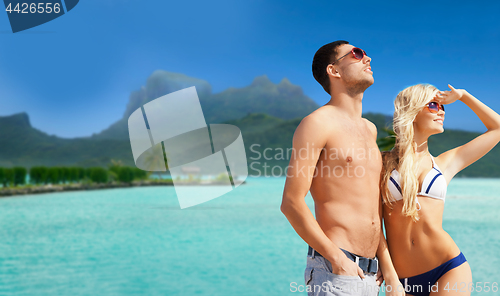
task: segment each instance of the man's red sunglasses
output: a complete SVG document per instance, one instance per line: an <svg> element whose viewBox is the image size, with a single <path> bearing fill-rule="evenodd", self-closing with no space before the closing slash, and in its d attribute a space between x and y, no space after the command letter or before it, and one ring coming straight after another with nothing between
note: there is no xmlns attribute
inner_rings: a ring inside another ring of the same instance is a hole
<svg viewBox="0 0 500 296"><path fill-rule="evenodd" d="M354 58L358 59L359 60L363 59L364 56L366 56L366 52L359 48L355 47L351 49L351 51L339 58L335 61L332 64L332 65L339 61L341 59L345 57L351 53L353 54Z"/></svg>

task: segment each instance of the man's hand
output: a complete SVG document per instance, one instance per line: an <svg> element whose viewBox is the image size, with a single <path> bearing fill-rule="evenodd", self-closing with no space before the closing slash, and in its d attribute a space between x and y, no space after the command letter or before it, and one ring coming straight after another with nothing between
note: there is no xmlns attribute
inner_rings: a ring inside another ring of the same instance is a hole
<svg viewBox="0 0 500 296"><path fill-rule="evenodd" d="M354 262L348 258L344 255L345 256L340 256L340 259L335 263L337 264L332 264L332 273L339 275L345 275L354 276L358 275L361 279L365 278L363 270Z"/></svg>

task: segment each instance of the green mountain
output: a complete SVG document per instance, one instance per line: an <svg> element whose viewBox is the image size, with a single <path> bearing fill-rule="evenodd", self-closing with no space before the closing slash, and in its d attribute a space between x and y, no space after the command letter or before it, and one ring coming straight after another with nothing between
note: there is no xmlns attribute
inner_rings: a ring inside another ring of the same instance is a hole
<svg viewBox="0 0 500 296"><path fill-rule="evenodd" d="M301 87L291 84L288 79L284 78L279 84L274 84L265 76L261 76L254 79L251 85L243 88L230 88L222 92L200 100L208 123L222 122L240 118L251 113L264 113L282 119L291 119L299 117L304 117L319 107L313 100L303 94Z"/></svg>
<svg viewBox="0 0 500 296"><path fill-rule="evenodd" d="M109 164L111 159L120 160L127 165L134 165L129 140L88 138L64 139L49 135L32 127L26 112L14 115L0 118L0 138L4 140L0 146L0 166L4 167L19 166L29 167L38 165L53 166L105 166ZM302 118L286 120L265 114L249 114L242 118L225 122L239 127L242 132L249 166L249 173L255 175L262 174L273 175L280 175L288 164L292 139L295 130ZM491 152L474 164L460 173L460 176L475 177L500 177L500 146L496 146ZM444 134L432 136L429 140L431 153L435 155L447 150L464 144L480 134L456 130L447 130ZM386 115L373 113L367 113L363 115L377 126L380 138L387 135L382 129L390 125L391 117Z"/></svg>
<svg viewBox="0 0 500 296"><path fill-rule="evenodd" d="M100 133L86 138L64 139L49 135L31 126L28 115L24 113L17 114L0 118L0 138L3 142L0 146L0 166L5 167L20 166L29 167L41 165L50 166L107 166L112 159L121 161L127 165L134 165L128 134L128 118L132 112L146 103L163 95L194 85L197 90L207 123L226 123L235 125L241 129L250 168L249 173L255 175L264 172L269 175L283 174L289 160L293 134L303 117L315 110L319 106L305 95L299 86L292 85L286 78L278 84L274 84L265 76L256 77L250 86L242 88L231 88L213 95L211 85L206 81L181 74L162 71L155 71L147 80L146 85L140 89L131 93L124 117ZM456 130L447 130L444 134L436 135L429 139L431 153L437 155L444 151L464 144L480 134ZM500 147L496 147L488 154L470 167L461 172L461 176L480 177L500 177ZM387 137L387 128L391 126L392 116L374 113L367 113L363 115L378 127L378 138Z"/></svg>
<svg viewBox="0 0 500 296"><path fill-rule="evenodd" d="M133 160L129 141L104 139L91 139L87 138L65 139L50 135L36 129L31 126L27 113L22 113L4 117L0 117L0 139L2 139L2 145L0 145L0 166L5 167L17 166L30 167L39 165L52 166L68 166L72 165L85 166L105 166L113 159L121 159L128 165L133 165Z"/></svg>
<svg viewBox="0 0 500 296"><path fill-rule="evenodd" d="M207 81L187 76L182 74L157 70L146 80L146 85L131 93L127 107L122 118L100 133L91 137L95 139L128 139L128 117L136 110L146 103L162 96L195 85L207 123L220 123L241 118L249 113L265 113L283 119L290 119L298 117L304 117L319 107L313 100L303 94L301 87L292 84L285 78L278 84L274 84L265 76L256 77L250 86L242 88L231 88L216 94L212 94L212 88Z"/></svg>

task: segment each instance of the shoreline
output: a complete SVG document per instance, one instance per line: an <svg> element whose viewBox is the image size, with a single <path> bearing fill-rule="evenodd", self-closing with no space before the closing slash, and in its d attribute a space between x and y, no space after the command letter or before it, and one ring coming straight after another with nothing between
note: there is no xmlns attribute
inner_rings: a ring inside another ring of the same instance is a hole
<svg viewBox="0 0 500 296"><path fill-rule="evenodd" d="M0 197L5 197L21 195L39 194L60 192L75 191L100 190L101 189L128 188L132 187L153 186L174 186L173 181L169 180L170 181L135 181L131 183L114 183L78 184L56 185L30 186L18 188L0 188ZM204 183L194 182L186 182L180 185L194 185L203 186L222 185L226 185L225 183L217 182Z"/></svg>

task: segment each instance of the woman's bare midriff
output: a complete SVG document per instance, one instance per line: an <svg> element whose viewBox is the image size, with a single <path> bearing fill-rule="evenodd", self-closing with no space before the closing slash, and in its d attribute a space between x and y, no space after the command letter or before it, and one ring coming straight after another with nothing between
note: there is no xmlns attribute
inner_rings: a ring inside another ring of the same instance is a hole
<svg viewBox="0 0 500 296"><path fill-rule="evenodd" d="M444 207L444 202L440 200L419 196L419 201L421 205L421 209L418 214L420 218L417 222L413 222L411 218L405 216L401 213L402 201L394 203L392 211L387 205L384 205L384 217L386 232L386 236L391 258L399 278L405 278L421 274L431 270L435 268L460 254L460 250L451 237L442 227L442 219Z"/></svg>

